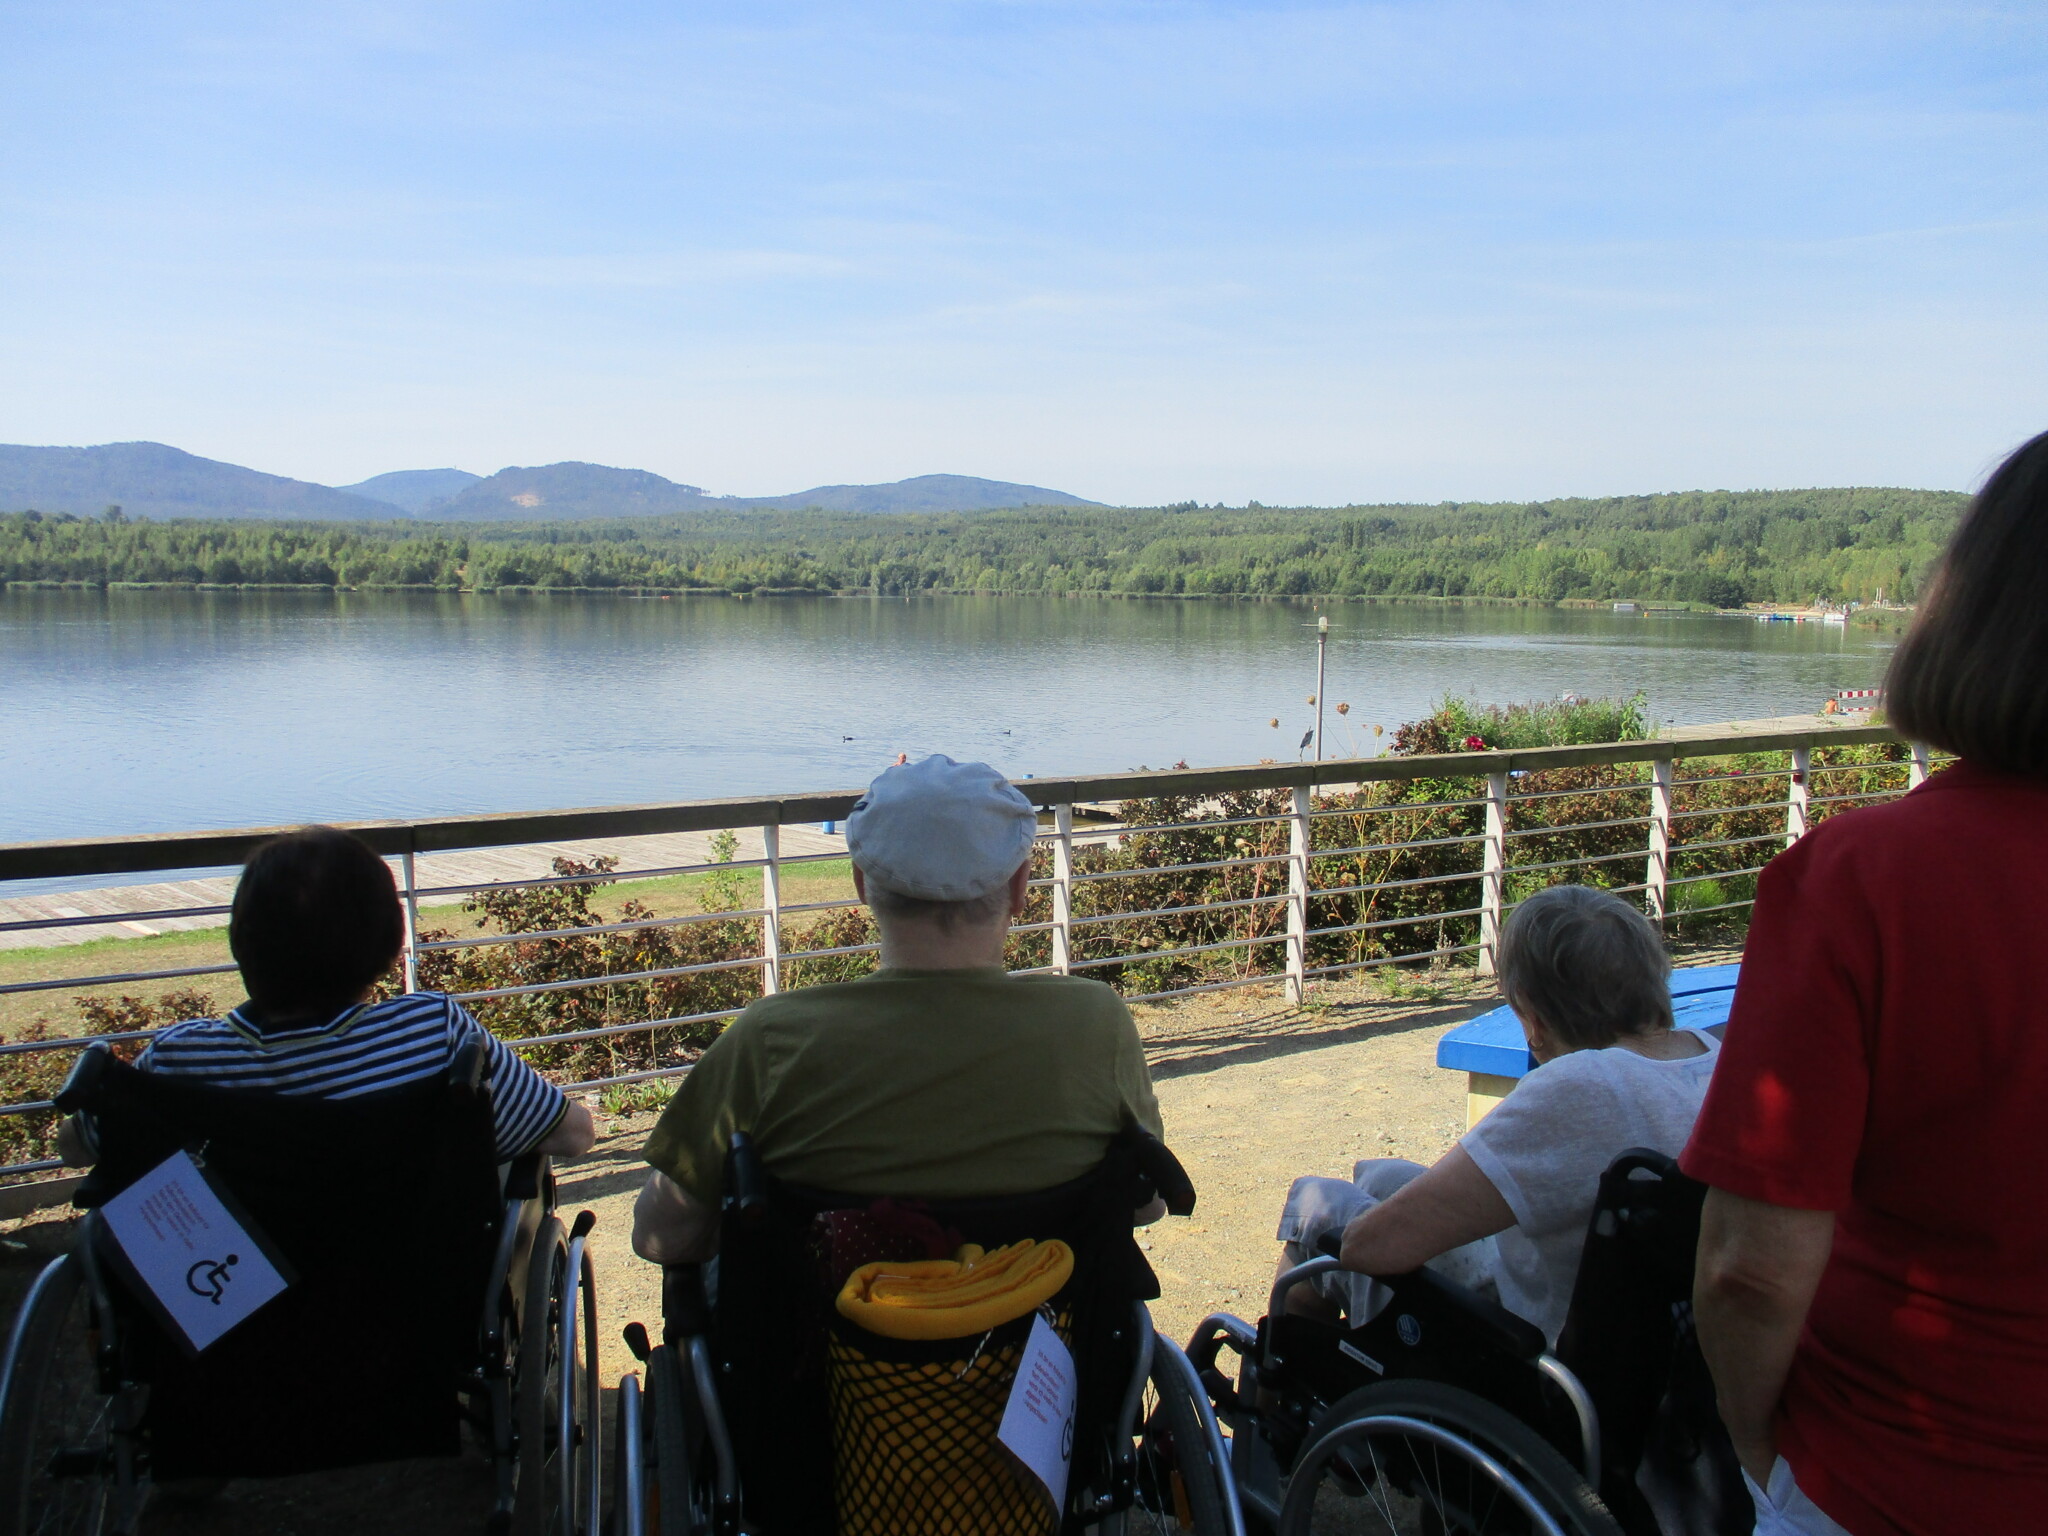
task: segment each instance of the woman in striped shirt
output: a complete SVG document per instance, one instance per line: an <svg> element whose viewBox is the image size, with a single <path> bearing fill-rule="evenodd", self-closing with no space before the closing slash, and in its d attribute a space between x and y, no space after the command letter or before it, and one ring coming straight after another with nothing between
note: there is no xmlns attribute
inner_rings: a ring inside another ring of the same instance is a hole
<svg viewBox="0 0 2048 1536"><path fill-rule="evenodd" d="M389 868L365 843L334 828L312 827L273 838L253 851L236 888L229 928L230 945L250 998L223 1017L185 1021L157 1033L136 1061L142 1070L189 1076L220 1086L332 1099L359 1098L442 1074L466 1040L481 1040L500 1161L531 1151L576 1156L596 1139L592 1117L487 1031L459 1004L440 993L412 993L372 1002L375 985L395 964L403 942L403 917ZM91 1162L90 1136L73 1118L60 1131L60 1155L73 1164Z"/></svg>

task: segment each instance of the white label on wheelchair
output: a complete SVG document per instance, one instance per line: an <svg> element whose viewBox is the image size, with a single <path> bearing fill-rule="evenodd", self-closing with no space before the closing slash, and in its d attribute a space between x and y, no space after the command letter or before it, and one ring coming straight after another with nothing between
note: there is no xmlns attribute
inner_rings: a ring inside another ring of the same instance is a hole
<svg viewBox="0 0 2048 1536"><path fill-rule="evenodd" d="M1045 1489L1057 1510L1063 1506L1073 1446L1077 1391L1073 1354L1041 1314L1035 1318L1006 1405L998 1436L1000 1442Z"/></svg>
<svg viewBox="0 0 2048 1536"><path fill-rule="evenodd" d="M101 1207L100 1215L140 1282L195 1352L201 1352L287 1288L287 1280L265 1253L262 1241L232 1215L190 1154L179 1151Z"/></svg>

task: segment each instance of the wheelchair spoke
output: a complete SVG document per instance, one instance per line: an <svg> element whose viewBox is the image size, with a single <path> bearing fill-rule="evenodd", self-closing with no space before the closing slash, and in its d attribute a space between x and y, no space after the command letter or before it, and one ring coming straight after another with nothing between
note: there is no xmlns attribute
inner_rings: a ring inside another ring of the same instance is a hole
<svg viewBox="0 0 2048 1536"><path fill-rule="evenodd" d="M1325 1411L1302 1451L1283 1497L1278 1528L1290 1536L1346 1536L1369 1529L1377 1536L1620 1536L1619 1529L1563 1458L1537 1434L1484 1400L1447 1386L1396 1381L1361 1390Z"/></svg>
<svg viewBox="0 0 2048 1536"><path fill-rule="evenodd" d="M1398 1532L1398 1527L1391 1503L1391 1485L1380 1462L1377 1448L1369 1440L1367 1448L1373 1467L1373 1481L1369 1492L1387 1525L1389 1532Z"/></svg>

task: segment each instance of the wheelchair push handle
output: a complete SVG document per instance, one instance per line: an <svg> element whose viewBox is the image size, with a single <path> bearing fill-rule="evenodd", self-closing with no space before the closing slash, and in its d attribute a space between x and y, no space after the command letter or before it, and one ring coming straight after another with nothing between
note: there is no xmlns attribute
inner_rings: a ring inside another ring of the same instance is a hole
<svg viewBox="0 0 2048 1536"><path fill-rule="evenodd" d="M708 1334L711 1324L711 1312L706 1292L701 1264L685 1263L666 1267L663 1272L662 1305L665 1339Z"/></svg>
<svg viewBox="0 0 2048 1536"><path fill-rule="evenodd" d="M652 1347L646 1327L639 1321L627 1324L622 1333L622 1338L635 1359L644 1364L648 1361Z"/></svg>
<svg viewBox="0 0 2048 1536"><path fill-rule="evenodd" d="M65 1114L76 1113L90 1106L108 1072L117 1063L112 1047L103 1041L88 1045L77 1058L52 1102Z"/></svg>
<svg viewBox="0 0 2048 1536"><path fill-rule="evenodd" d="M766 1177L759 1154L748 1134L741 1130L731 1135L727 1168L727 1195L728 1207L742 1217L750 1218L765 1210L767 1203Z"/></svg>

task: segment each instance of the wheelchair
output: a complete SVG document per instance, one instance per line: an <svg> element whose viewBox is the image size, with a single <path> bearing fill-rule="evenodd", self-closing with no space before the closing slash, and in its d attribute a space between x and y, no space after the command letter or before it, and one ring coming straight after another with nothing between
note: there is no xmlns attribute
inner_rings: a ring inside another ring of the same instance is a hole
<svg viewBox="0 0 2048 1536"><path fill-rule="evenodd" d="M734 1135L725 1171L719 1255L709 1266L675 1265L664 1271L662 1339L654 1345L640 1323L626 1328L627 1343L646 1368L645 1388L632 1372L619 1385L614 1519L618 1536L805 1536L848 1528L834 1480L854 1479L872 1501L855 1526L905 1532L962 1530L961 1517L902 1490L920 1477L950 1487L958 1438L919 1470L915 1461L952 1432L947 1411L925 1393L959 1381L986 1355L992 1388L1007 1391L1004 1331L1030 1325L1028 1316L975 1340L946 1340L946 1352L971 1355L895 1391L894 1410L913 1417L920 1437L907 1478L890 1451L835 1449L831 1395L845 1383L843 1334L833 1335L832 1272L820 1263L820 1234L849 1213L857 1220L896 1203L799 1188L769 1176L748 1136ZM1136 1532L1191 1529L1203 1536L1242 1536L1242 1520L1225 1445L1210 1403L1184 1353L1154 1332L1146 1301L1158 1295L1158 1283L1133 1236L1130 1216L1157 1196L1178 1216L1192 1211L1195 1192L1177 1161L1156 1139L1128 1127L1093 1174L1035 1195L906 1204L944 1231L946 1245L968 1240L990 1248L1026 1237L1064 1240L1076 1255L1075 1276L1052 1302L1067 1330L1079 1377L1068 1494L1057 1511L1041 1496L1034 1508L977 1530ZM1019 1473L969 1473L1023 1487ZM984 1450L979 1463L1005 1465Z"/></svg>
<svg viewBox="0 0 2048 1536"><path fill-rule="evenodd" d="M564 1230L548 1158L534 1153L498 1166L480 1045L461 1049L446 1075L358 1099L322 1100L219 1087L135 1070L100 1043L85 1050L55 1102L60 1111L91 1113L101 1156L73 1201L84 1211L71 1250L43 1269L20 1309L0 1360L0 1536L133 1532L153 1490L460 1453L466 1426L493 1464L494 1501L485 1528L509 1536L599 1536L600 1483L594 1270L584 1245L596 1218L585 1210ZM180 1149L193 1153L243 1221L265 1235L292 1284L198 1355L150 1310L98 1208Z"/></svg>
<svg viewBox="0 0 2048 1536"><path fill-rule="evenodd" d="M1286 1312L1289 1291L1337 1268L1337 1234L1326 1235L1319 1253L1278 1276L1259 1324L1218 1313L1204 1320L1186 1351L1232 1440L1233 1464L1248 1523L1284 1536L1318 1532L1370 1532L1404 1536L1748 1536L1754 1517L1693 1331L1690 1300L1703 1190L1662 1153L1638 1149L1623 1153L1602 1175L1568 1315L1555 1354L1535 1326L1428 1269L1378 1278L1392 1299L1368 1321L1353 1327ZM1225 1350L1239 1358L1235 1382L1224 1369Z"/></svg>

